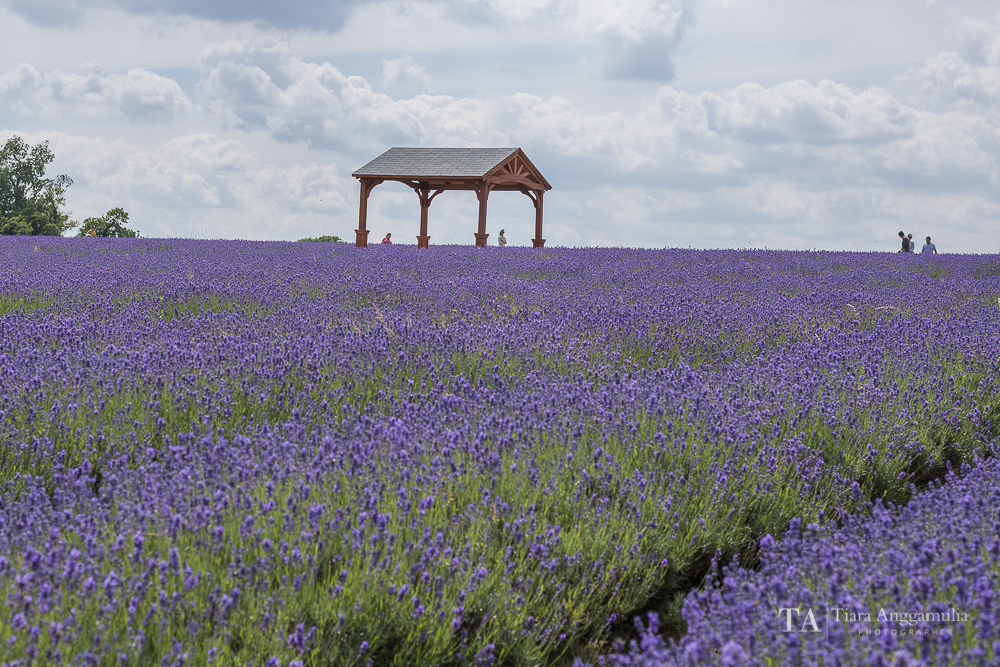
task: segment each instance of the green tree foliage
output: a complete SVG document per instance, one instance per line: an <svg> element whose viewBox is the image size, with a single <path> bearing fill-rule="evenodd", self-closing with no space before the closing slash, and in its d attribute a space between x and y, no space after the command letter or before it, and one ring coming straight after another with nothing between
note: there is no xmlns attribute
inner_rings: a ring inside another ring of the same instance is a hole
<svg viewBox="0 0 1000 667"><path fill-rule="evenodd" d="M91 217L84 220L78 236L90 236L90 230L94 229L94 236L99 237L130 238L136 238L139 234L125 226L129 217L127 212L120 207L109 210L103 217Z"/></svg>
<svg viewBox="0 0 1000 667"><path fill-rule="evenodd" d="M321 237L299 239L300 242L339 242L342 240L339 236L331 235L319 236Z"/></svg>
<svg viewBox="0 0 1000 667"><path fill-rule="evenodd" d="M55 158L46 141L32 147L21 138L15 136L6 142L0 152L0 235L59 235L77 225L69 219L69 214L60 210L65 204L64 190L72 184L72 179L63 174L50 179L45 177L46 168Z"/></svg>

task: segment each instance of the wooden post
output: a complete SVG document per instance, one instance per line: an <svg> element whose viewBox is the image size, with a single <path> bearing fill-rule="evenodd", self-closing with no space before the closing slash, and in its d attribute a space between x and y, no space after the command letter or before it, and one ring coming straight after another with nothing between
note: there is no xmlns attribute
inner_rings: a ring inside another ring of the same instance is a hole
<svg viewBox="0 0 1000 667"><path fill-rule="evenodd" d="M487 245L488 234L486 232L487 202L491 185L483 181L476 190L479 201L478 231L475 235L476 241L476 246L483 247Z"/></svg>
<svg viewBox="0 0 1000 667"><path fill-rule="evenodd" d="M429 246L428 223L428 214L430 202L428 197L429 193L429 189L425 188L417 191L419 197L421 210L420 213L420 231L417 237L417 244L418 248L426 248Z"/></svg>
<svg viewBox="0 0 1000 667"><path fill-rule="evenodd" d="M537 190L535 193L534 203L536 211L535 220L535 238L532 239L533 247L544 247L545 240L542 236L543 214L543 190Z"/></svg>
<svg viewBox="0 0 1000 667"><path fill-rule="evenodd" d="M367 203L369 194L374 187L383 181L361 178L360 183L359 227L356 230L356 247L367 247L367 239L369 232L366 226L367 220Z"/></svg>
<svg viewBox="0 0 1000 667"><path fill-rule="evenodd" d="M428 221L429 206L435 197L443 192L443 189L438 189L431 195L429 187L419 187L413 186L419 198L421 208L420 233L417 237L418 244L418 248L429 248Z"/></svg>

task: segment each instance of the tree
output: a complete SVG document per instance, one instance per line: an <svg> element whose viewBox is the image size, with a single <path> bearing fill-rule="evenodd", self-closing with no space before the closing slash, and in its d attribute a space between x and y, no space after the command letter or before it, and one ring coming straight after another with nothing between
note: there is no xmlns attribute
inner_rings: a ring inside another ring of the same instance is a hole
<svg viewBox="0 0 1000 667"><path fill-rule="evenodd" d="M65 204L65 189L72 184L72 179L63 174L50 179L45 177L46 168L55 158L46 141L32 147L21 138L15 136L7 141L0 151L0 235L59 235L77 225L69 219L69 214L60 210Z"/></svg>
<svg viewBox="0 0 1000 667"><path fill-rule="evenodd" d="M91 217L84 220L77 236L88 236L90 230L94 229L96 237L136 238L139 234L125 226L129 218L128 213L119 207L109 210L103 217Z"/></svg>
<svg viewBox="0 0 1000 667"><path fill-rule="evenodd" d="M339 236L333 235L319 236L321 237L299 239L300 242L339 242L342 240Z"/></svg>

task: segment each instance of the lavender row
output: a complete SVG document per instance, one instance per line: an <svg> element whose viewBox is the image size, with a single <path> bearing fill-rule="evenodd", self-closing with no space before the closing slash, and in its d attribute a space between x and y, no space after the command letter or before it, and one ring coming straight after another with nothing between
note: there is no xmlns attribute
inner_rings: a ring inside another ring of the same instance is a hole
<svg viewBox="0 0 1000 667"><path fill-rule="evenodd" d="M746 570L737 564L714 570L704 589L690 593L682 609L689 633L680 641L664 640L658 633L658 617L652 613L646 626L636 619L642 639L632 642L629 650L600 660L599 665L649 667L727 665L901 665L905 666L956 665L994 665L1000 662L1000 630L997 626L997 597L1000 590L1000 462L995 457L919 494L904 508L875 503L867 514L847 516L839 527L809 523L803 532L800 521L793 521L789 531L778 543L768 534L761 542L760 571Z"/></svg>

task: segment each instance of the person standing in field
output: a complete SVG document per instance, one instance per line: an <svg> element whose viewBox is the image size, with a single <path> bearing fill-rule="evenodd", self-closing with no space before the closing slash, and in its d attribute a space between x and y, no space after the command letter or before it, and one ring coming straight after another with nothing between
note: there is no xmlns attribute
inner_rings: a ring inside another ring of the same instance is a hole
<svg viewBox="0 0 1000 667"><path fill-rule="evenodd" d="M903 231L899 231L898 235L901 240L902 245L901 248L898 252L905 253L909 251L909 247L910 243Z"/></svg>
<svg viewBox="0 0 1000 667"><path fill-rule="evenodd" d="M907 239L909 243L909 245L908 252L913 253L915 252L915 241L914 243L912 234L907 234Z"/></svg>
<svg viewBox="0 0 1000 667"><path fill-rule="evenodd" d="M498 238L498 243L500 247L506 246L507 242L507 241L505 237L505 230L501 229Z"/></svg>
<svg viewBox="0 0 1000 667"><path fill-rule="evenodd" d="M392 244L391 237L391 233L386 233L386 234L382 241L381 240L381 244Z"/></svg>
<svg viewBox="0 0 1000 667"><path fill-rule="evenodd" d="M938 254L936 247L931 241L931 237L927 235L925 244L922 248L922 254L927 255Z"/></svg>
<svg viewBox="0 0 1000 667"><path fill-rule="evenodd" d="M94 227L92 226L87 233L87 237L94 238L96 238L96 231Z"/></svg>

